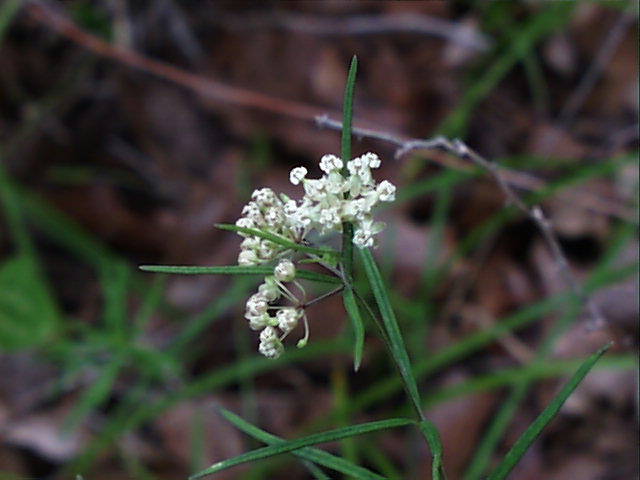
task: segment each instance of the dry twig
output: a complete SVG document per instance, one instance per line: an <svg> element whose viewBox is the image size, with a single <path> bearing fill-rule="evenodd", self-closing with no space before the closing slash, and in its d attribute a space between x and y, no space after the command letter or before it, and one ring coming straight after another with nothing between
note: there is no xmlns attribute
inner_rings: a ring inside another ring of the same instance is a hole
<svg viewBox="0 0 640 480"><path fill-rule="evenodd" d="M515 193L500 167L494 163L487 160L458 139L450 140L441 136L426 140L404 140L389 134L362 129L353 128L353 134L360 138L372 138L386 141L398 146L394 157L398 160L413 150L442 150L458 158L480 167L488 171L501 189L508 203L514 206L533 221L541 233L553 257L562 278L572 291L574 295L584 303L589 312L591 320L589 325L589 329L599 329L605 325L605 321L598 307L586 293L575 277L564 254L550 222L544 214L540 206L528 207L524 201ZM315 118L318 126L340 131L342 127L341 122L329 119L326 115Z"/></svg>
<svg viewBox="0 0 640 480"><path fill-rule="evenodd" d="M473 29L461 22L456 22L416 13L390 13L382 15L357 15L344 18L290 13L275 12L271 14L247 15L216 15L212 20L224 27L239 30L253 30L257 28L277 28L306 34L321 35L351 35L406 34L424 35L438 37L466 48L478 51L487 51L491 46L492 42L487 36Z"/></svg>

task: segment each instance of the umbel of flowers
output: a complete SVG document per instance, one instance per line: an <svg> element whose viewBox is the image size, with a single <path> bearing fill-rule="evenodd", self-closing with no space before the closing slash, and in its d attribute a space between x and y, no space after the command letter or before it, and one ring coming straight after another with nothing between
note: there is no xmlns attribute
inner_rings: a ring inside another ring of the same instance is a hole
<svg viewBox="0 0 640 480"><path fill-rule="evenodd" d="M301 200L296 201L281 193L277 194L268 188L254 190L252 200L242 209L242 217L235 222L238 227L257 229L297 243L303 242L309 233L315 230L322 235L334 232L342 232L342 224L349 221L354 227L353 244L361 248L376 246L376 236L384 227L384 223L373 221L372 210L380 202L391 202L395 200L395 186L386 180L376 184L371 169L377 169L381 163L379 157L373 153L367 153L346 163L348 175L343 177L343 160L334 155L324 155L318 164L323 173L319 179L307 178L308 172L305 167L296 167L290 171L290 180L293 185L302 185L305 193ZM305 346L308 338L308 324L304 309L304 289L295 279L294 251L286 247L247 233L239 232L244 238L238 260L238 265L255 266L278 260L272 276L268 276L255 294L247 300L245 317L253 330L261 330L259 350L265 357L276 358L284 351L282 340L303 320L305 335L298 343L299 347ZM285 284L292 282L300 292L301 298L293 294ZM292 303L286 306L272 305L284 299Z"/></svg>

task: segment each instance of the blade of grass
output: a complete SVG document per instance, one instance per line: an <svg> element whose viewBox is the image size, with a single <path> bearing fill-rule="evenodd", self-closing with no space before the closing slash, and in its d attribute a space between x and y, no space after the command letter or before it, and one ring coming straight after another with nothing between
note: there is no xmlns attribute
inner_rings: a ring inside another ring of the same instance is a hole
<svg viewBox="0 0 640 480"><path fill-rule="evenodd" d="M211 267L203 266L177 266L155 265L142 265L138 269L148 272L178 274L209 274L232 275L265 275L263 276L273 275L273 267L263 266L250 267L233 265L234 266L215 266ZM298 278L321 283L338 284L343 283L339 278L315 272L309 270L297 269L296 274Z"/></svg>
<svg viewBox="0 0 640 480"><path fill-rule="evenodd" d="M370 250L368 249L358 249L359 254L362 261L382 318L385 330L389 341L389 345L393 359L399 370L405 388L416 413L421 420L424 419L420 404L420 399L416 382L412 372L411 366L402 336L393 310L389 300L386 286L383 283L382 278Z"/></svg>
<svg viewBox="0 0 640 480"><path fill-rule="evenodd" d="M398 369L405 389L415 412L421 422L420 429L428 443L432 453L434 466L434 480L445 478L441 463L442 447L437 433L425 417L421 407L421 402L416 382L412 372L411 366L404 341L388 296L388 293L374 259L369 249L358 249L368 279L377 302L389 343L388 343L394 362Z"/></svg>
<svg viewBox="0 0 640 480"><path fill-rule="evenodd" d="M499 83L520 59L526 57L534 46L545 37L569 21L571 12L575 6L572 2L552 2L540 13L527 20L527 24L517 29L518 35L511 40L508 48L495 62L492 66L488 68L478 81L467 90L460 104L445 120L439 130L441 134L451 137L464 137L469 118L476 107Z"/></svg>
<svg viewBox="0 0 640 480"><path fill-rule="evenodd" d="M299 457L353 477L358 479L379 480L383 480L383 477L367 469L354 464L342 458L330 454L322 450L311 447L305 447L298 450L293 451L292 454ZM276 445L287 441L281 438L262 430L246 421L237 415L221 407L220 412L222 416L239 429L254 438L269 445Z"/></svg>
<svg viewBox="0 0 640 480"><path fill-rule="evenodd" d="M241 227L229 224L215 224L216 227L223 230L242 233L254 236L268 240L274 243L290 249L306 253L314 254L322 257L326 255L337 256L338 252L329 248L317 248L297 243L275 234L256 229Z"/></svg>
<svg viewBox="0 0 640 480"><path fill-rule="evenodd" d="M352 327L354 334L354 371L358 371L360 367L362 359L364 345L365 331L364 324L351 286L347 286L343 291L343 302L346 310L351 321Z"/></svg>
<svg viewBox="0 0 640 480"><path fill-rule="evenodd" d="M441 439L438 431L435 425L430 421L425 419L418 423L419 429L428 440L428 442L431 448L432 458L432 479L442 479L446 478L442 462L443 452Z"/></svg>
<svg viewBox="0 0 640 480"><path fill-rule="evenodd" d="M580 362L575 360L561 361L554 360L537 363L522 367L505 369L489 374L474 377L466 381L439 389L424 398L424 405L426 409L450 400L471 394L495 390L505 386L513 385L524 379L535 380L554 378L573 372L579 367ZM600 370L631 370L639 368L637 359L630 355L605 358L594 368ZM408 413L406 409L396 410L396 415L402 415Z"/></svg>
<svg viewBox="0 0 640 480"><path fill-rule="evenodd" d="M585 361L576 372L573 376L545 409L527 429L512 447L503 460L489 477L488 480L502 480L506 478L543 430L553 419L557 414L568 398L578 386L604 353L611 347L612 342L603 347Z"/></svg>
<svg viewBox="0 0 640 480"><path fill-rule="evenodd" d="M235 384L242 379L282 368L283 366L316 358L326 358L329 354L348 353L350 346L346 340L337 341L335 339L328 341L319 341L311 343L303 349L291 349L277 359L269 359L255 356L245 361L230 363L197 378L186 384L182 389L168 393L152 400L144 398L150 387L148 380L142 382L130 401L123 402L109 422L84 450L76 460L66 465L64 474L68 475L74 472L87 470L99 455L126 432L136 428L160 415L169 408L184 400L213 392L228 385Z"/></svg>
<svg viewBox="0 0 640 480"><path fill-rule="evenodd" d="M506 333L523 328L538 320L568 300L572 294L559 294L523 308L496 323L494 327L471 334L458 342L437 352L428 358L420 360L416 363L414 370L417 378L422 379L446 367L471 355ZM397 377L393 376L382 380L373 385L352 399L349 406L351 412L361 411L395 394L403 388L403 384ZM591 294L599 289L624 279L637 272L637 263L635 262L621 268L616 268L591 277L585 285L587 293Z"/></svg>
<svg viewBox="0 0 640 480"><path fill-rule="evenodd" d="M316 444L330 442L368 433L415 424L412 420L399 418L393 418L384 420L349 426L303 437L295 440L287 441L258 449L215 464L204 470L188 478L192 480L222 471L233 466L286 453Z"/></svg>
<svg viewBox="0 0 640 480"><path fill-rule="evenodd" d="M503 403L484 435L479 444L472 460L464 476L465 480L475 480L480 479L487 468L495 450L514 416L519 406L524 400L532 382L526 379L522 379L512 387L508 397ZM570 296L565 304L565 312L559 320L555 322L551 330L542 341L537 353L534 362L541 362L547 358L560 335L565 332L578 317L581 310L581 301L573 296ZM630 226L625 226L613 236L621 238L613 242L599 264L592 273L591 279L602 276L612 252L619 248L620 240L626 237L628 233L636 230Z"/></svg>
<svg viewBox="0 0 640 480"><path fill-rule="evenodd" d="M77 403L69 413L63 424L63 431L68 432L75 430L85 418L89 416L91 412L95 410L106 401L119 374L125 362L124 356L119 356L106 366L102 370L96 382L91 385L88 389L84 391Z"/></svg>

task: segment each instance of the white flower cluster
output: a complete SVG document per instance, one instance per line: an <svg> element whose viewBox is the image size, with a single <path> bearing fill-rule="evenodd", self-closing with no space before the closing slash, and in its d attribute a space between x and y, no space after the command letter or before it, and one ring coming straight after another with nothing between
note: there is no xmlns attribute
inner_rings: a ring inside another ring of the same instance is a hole
<svg viewBox="0 0 640 480"><path fill-rule="evenodd" d="M373 221L372 210L379 202L391 202L395 200L395 185L385 180L377 184L373 178L371 170L380 167L381 161L376 154L370 152L347 162L346 168L350 176L345 177L340 173L344 166L343 160L334 155L323 155L318 166L325 173L318 179L307 178L308 170L304 167L296 167L290 171L290 182L295 185L303 184L305 194L301 201L297 202L282 194L278 197L271 189L265 188L253 191L252 201L243 208L242 217L236 222L237 226L265 230L299 243L313 228L323 234L334 231L341 232L343 222L351 222L354 226L353 243L359 247L374 247L376 243L375 235L384 228L384 223ZM255 236L240 233L245 239L242 243L238 263L249 266L263 264L281 255L287 248Z"/></svg>
<svg viewBox="0 0 640 480"><path fill-rule="evenodd" d="M295 218L290 214L296 210L295 202L282 194L278 197L270 188L263 188L254 191L252 195L252 201L245 205L242 211L242 217L236 221L236 226L246 228L258 229L278 235L286 239L297 242L302 239L303 232ZM238 258L238 264L248 266L259 265L270 261L277 257L286 249L282 246L256 236L239 232L237 233L245 238L241 244L241 251Z"/></svg>
<svg viewBox="0 0 640 480"><path fill-rule="evenodd" d="M373 220L372 210L380 202L391 202L395 200L395 186L386 180L376 184L371 171L381 165L379 157L373 153L367 153L346 163L347 176L342 176L343 160L334 155L323 155L318 166L325 173L318 179L307 178L307 168L297 167L290 171L290 182L295 185L303 184L304 197L298 203L283 194L276 195L269 187L253 191L252 200L242 209L242 217L236 222L236 226L255 229L274 234L296 243L302 242L310 231L316 230L321 234L332 232L341 232L343 223L350 222L354 227L353 243L360 248L376 246L376 235L384 228L384 224ZM285 287L284 282L293 282L303 292L302 287L295 281L296 271L293 262L286 258L293 253L290 249L255 235L239 232L244 238L238 260L239 265L251 266L260 265L276 259L280 259L274 270L274 275L267 277L256 293L247 300L245 316L252 330L261 330L259 352L270 358L277 358L284 350L282 340L303 320L306 334L298 343L299 348L307 343L308 335L308 324L302 303ZM288 298L295 306L272 306L282 297ZM269 310L276 310L275 315L270 315Z"/></svg>
<svg viewBox="0 0 640 480"><path fill-rule="evenodd" d="M291 260L283 259L276 265L273 276L265 277L265 282L259 286L258 292L251 296L246 303L245 318L249 321L249 325L252 330L261 330L259 352L269 358L278 358L284 350L282 340L297 326L300 319L304 319L305 327L305 337L299 343L299 347L304 345L308 336L308 329L303 309L296 306L275 306L269 305L278 300L283 296L297 304L297 299L286 287L283 283L294 281L296 272L295 266ZM275 315L270 315L270 310L275 311Z"/></svg>

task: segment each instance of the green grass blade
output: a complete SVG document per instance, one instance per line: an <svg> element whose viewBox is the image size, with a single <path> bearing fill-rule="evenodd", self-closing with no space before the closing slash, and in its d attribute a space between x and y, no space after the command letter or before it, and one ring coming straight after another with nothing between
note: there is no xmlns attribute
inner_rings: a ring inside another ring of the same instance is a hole
<svg viewBox="0 0 640 480"><path fill-rule="evenodd" d="M445 120L439 130L443 135L453 137L464 136L469 118L476 107L499 83L511 70L517 62L525 57L537 43L570 20L570 14L575 6L574 2L550 2L544 10L529 20L527 24L518 28L519 34L512 39L507 50L485 72L474 85L467 90L459 106Z"/></svg>
<svg viewBox="0 0 640 480"><path fill-rule="evenodd" d="M225 224L215 224L216 227L223 230L237 232L262 238L287 248L298 251L317 255L321 257L327 255L337 256L339 254L335 250L328 248L316 248L294 242L278 235L257 229L241 227L235 225Z"/></svg>
<svg viewBox="0 0 640 480"><path fill-rule="evenodd" d="M344 163L343 170L343 176L347 175L346 164L351 158L352 116L353 118L353 102L358 61L356 54L352 58L346 84L345 89L343 105L343 118L341 144L341 155Z"/></svg>
<svg viewBox="0 0 640 480"><path fill-rule="evenodd" d="M273 275L273 267L263 266L250 267L231 265L233 266L216 266L212 267L198 266L177 266L155 265L142 265L138 269L148 272L178 274L211 274L234 275L265 275L263 276ZM336 284L341 284L342 282L339 278L307 270L297 269L296 274L297 278L323 283Z"/></svg>
<svg viewBox="0 0 640 480"><path fill-rule="evenodd" d="M190 477L191 480L203 477L226 469L240 464L258 460L289 452L320 443L330 442L363 434L405 426L414 424L413 420L398 418L384 420L366 423L328 431L266 447L255 450L224 461L219 462L204 470Z"/></svg>
<svg viewBox="0 0 640 480"><path fill-rule="evenodd" d="M350 476L357 479L377 480L381 480L385 477L383 477L367 469L354 464L344 459L328 453L322 450L310 447L305 447L291 452L296 456ZM237 415L221 407L220 412L223 417L239 429L254 438L269 445L278 445L287 441L262 430L246 421Z"/></svg>
<svg viewBox="0 0 640 480"><path fill-rule="evenodd" d="M343 294L343 300L345 308L351 321L354 334L354 371L358 371L360 367L364 348L365 328L352 288L349 286L344 289Z"/></svg>
<svg viewBox="0 0 640 480"><path fill-rule="evenodd" d="M112 390L112 388L117 379L124 364L124 356L115 359L101 371L97 381L90 386L82 395L65 420L63 426L63 431L68 432L75 430L88 415L93 411L100 407L107 399Z"/></svg>
<svg viewBox="0 0 640 480"><path fill-rule="evenodd" d="M441 480L446 478L444 471L442 460L443 454L442 442L438 431L434 424L428 420L424 420L419 422L418 426L420 430L427 439L431 449L432 457L432 476L433 480Z"/></svg>
<svg viewBox="0 0 640 480"><path fill-rule="evenodd" d="M402 335L389 299L387 289L383 282L381 275L373 257L369 249L357 249L364 265L365 271L380 311L389 343L389 347L394 361L398 368L405 388L411 402L419 417L423 418L420 399L416 382L413 375L408 355Z"/></svg>
<svg viewBox="0 0 640 480"><path fill-rule="evenodd" d="M613 344L609 343L603 347L585 361L580 367L569 381L555 397L547 407L536 419L515 443L503 460L489 477L488 480L501 480L506 478L543 430L557 414L567 399L578 386L600 358Z"/></svg>

